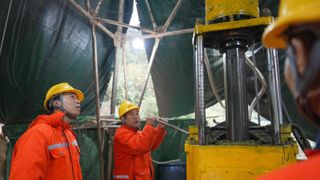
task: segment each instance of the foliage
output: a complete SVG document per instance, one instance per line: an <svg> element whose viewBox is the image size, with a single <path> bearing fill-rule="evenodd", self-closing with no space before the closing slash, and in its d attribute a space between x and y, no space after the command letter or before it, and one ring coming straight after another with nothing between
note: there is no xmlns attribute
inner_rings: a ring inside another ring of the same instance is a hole
<svg viewBox="0 0 320 180"><path fill-rule="evenodd" d="M143 89L144 84L147 73L148 66L148 62L146 54L145 49L135 49L131 41L127 41L125 44L125 49L126 71L126 79L128 96L128 100L137 103L139 102L139 98ZM147 116L158 116L158 110L152 81L150 75L147 87L144 96L141 107L140 112L141 117L144 118ZM116 102L118 106L125 98L125 91L124 70L123 66L122 59L120 58L119 65L118 78L117 95ZM109 114L108 106L110 106L110 102L112 86L112 82L110 82L108 89L104 98L105 108L103 109L101 114ZM131 37L138 36L139 32L135 30L128 30L127 35ZM120 56L121 57L122 52L120 52Z"/></svg>

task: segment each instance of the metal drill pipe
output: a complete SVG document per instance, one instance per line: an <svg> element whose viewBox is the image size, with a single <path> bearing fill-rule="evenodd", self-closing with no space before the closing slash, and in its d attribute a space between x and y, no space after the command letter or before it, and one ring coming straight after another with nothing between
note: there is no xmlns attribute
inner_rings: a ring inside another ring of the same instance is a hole
<svg viewBox="0 0 320 180"><path fill-rule="evenodd" d="M171 124L167 122L160 118L156 118L156 120L157 122L165 125L171 128L181 132L187 135L189 135L189 132L181 128Z"/></svg>
<svg viewBox="0 0 320 180"><path fill-rule="evenodd" d="M227 132L227 140L236 141L245 141L249 139L248 126L248 108L247 99L246 76L244 66L245 60L246 44L239 40L235 40L226 43L225 48L226 48L225 55L226 56L225 63L225 71L224 75L225 79L225 97Z"/></svg>

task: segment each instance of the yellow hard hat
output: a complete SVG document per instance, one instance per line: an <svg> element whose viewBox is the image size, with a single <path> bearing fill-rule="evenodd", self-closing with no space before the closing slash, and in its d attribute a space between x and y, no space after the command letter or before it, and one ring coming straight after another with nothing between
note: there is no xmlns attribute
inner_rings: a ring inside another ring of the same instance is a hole
<svg viewBox="0 0 320 180"><path fill-rule="evenodd" d="M129 101L125 100L120 104L120 105L118 109L119 119L121 119L121 117L129 111L135 109L137 109L139 112L139 107L135 104Z"/></svg>
<svg viewBox="0 0 320 180"><path fill-rule="evenodd" d="M263 43L266 47L273 48L286 48L288 39L284 33L290 26L295 25L301 24L305 23L320 22L320 10L318 9L320 6L320 0L281 0L279 8L279 16L274 23L268 26L264 32L262 39Z"/></svg>
<svg viewBox="0 0 320 180"><path fill-rule="evenodd" d="M48 101L53 97L56 95L63 93L68 93L66 92L74 93L76 94L79 101L81 102L84 98L84 94L79 90L72 87L72 86L65 82L61 83L60 83L53 86L49 89L46 95L46 97L43 105L46 110L49 111L48 106Z"/></svg>

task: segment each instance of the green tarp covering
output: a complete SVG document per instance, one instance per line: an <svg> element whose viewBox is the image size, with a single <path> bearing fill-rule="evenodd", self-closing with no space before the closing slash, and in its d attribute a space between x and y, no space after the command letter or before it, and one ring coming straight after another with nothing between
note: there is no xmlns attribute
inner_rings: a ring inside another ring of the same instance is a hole
<svg viewBox="0 0 320 180"><path fill-rule="evenodd" d="M42 104L46 90L54 84L65 81L82 90L86 97L82 105L83 109L82 115L94 115L95 104L94 99L94 89L90 22L65 1L59 0L50 1L46 0L16 1L5 0L0 2L0 32L3 42L0 57L0 122L10 124L31 121L35 116L43 111ZM194 111L194 90L192 33L162 38L157 52L152 70L152 79L154 84L160 116L171 117L184 115ZM114 58L114 45L112 39L101 31L97 30L100 89L100 94L104 94L108 85L113 70ZM189 0L182 2L180 7L167 30L172 31L182 29L193 28L197 18L204 18L204 1ZM165 23L177 1L165 0L161 1L149 1L156 24L160 27ZM223 79L222 56L218 53L208 53L216 86L221 97L223 97ZM110 19L117 20L118 13L118 1L104 1L98 15ZM138 0L137 5L141 26L152 29L152 24L144 0ZM301 122L296 110L291 101L289 93L284 89L283 94L285 103L290 105L288 108L293 120L309 131L314 131L309 125ZM212 94L206 76L205 85L205 100L207 107L217 102ZM276 15L278 2L272 1L260 1L260 9L267 7ZM133 0L126 0L125 5L125 17L124 22L128 23L132 12ZM146 40L146 51L150 58L153 40ZM90 1L93 8L97 5L98 0ZM116 26L106 25L114 33ZM77 1L85 8L85 1ZM249 100L253 97L254 93L249 94ZM269 111L265 109L261 111Z"/></svg>
<svg viewBox="0 0 320 180"><path fill-rule="evenodd" d="M0 122L5 124L5 132L11 141L9 145L8 156L8 164L10 158L14 142L26 128L28 123L37 115L44 112L42 105L47 89L56 83L67 82L85 92L85 99L82 105L82 116L94 115L95 105L95 97L92 58L92 48L91 25L87 18L83 16L64 0L1 0L0 5L0 36L1 40L0 53ZM162 38L155 59L151 74L154 85L160 117L172 117L184 115L194 111L194 87L192 33ZM96 141L96 130L78 130L77 133L81 150L81 164L85 179L99 179L99 166ZM109 83L114 64L114 44L111 38L97 28L98 62L100 89L101 96L105 93ZM205 0L184 0L167 30L172 31L182 29L193 28L197 18L203 18L205 14L204 6ZM161 161L180 158L184 160L183 145L186 136L168 129L168 136L159 150L153 153L154 159ZM148 0L157 25L161 27L165 23L177 1L167 0ZM283 98L293 121L305 129L309 136L314 139L316 130L299 116L287 88L282 81L281 85ZM223 67L222 56L216 51L208 51L210 64L219 94L223 98ZM118 1L110 0L104 0L98 16L114 20L118 20ZM153 29L149 14L144 0L137 0L137 8L142 27ZM268 7L273 15L277 15L278 1L271 0L265 1L260 0L260 9ZM207 107L217 102L212 94L206 76L205 83L205 101ZM260 51L256 53L258 66L266 76L266 61L264 52ZM128 23L132 13L133 0L125 0L124 22ZM266 101L261 103L262 113L266 118L270 116L270 102ZM179 121L169 121L184 128L193 123L193 120ZM147 40L145 44L148 57L150 58L154 40ZM252 82L248 77L249 101L254 97ZM281 51L280 58L281 73L283 69L284 53ZM91 7L95 7L99 0L90 0ZM81 6L85 8L85 0L76 0ZM112 32L116 31L116 26L106 25ZM252 77L252 73L248 68L247 74ZM263 99L268 99L266 95Z"/></svg>
<svg viewBox="0 0 320 180"><path fill-rule="evenodd" d="M94 115L95 109L95 91L92 55L92 42L91 23L66 1L62 0L13 0L10 7L10 0L5 0L0 2L0 31L1 37L4 37L0 57L0 122L7 124L25 122L29 122L38 114L44 112L43 107L43 103L46 91L53 85L62 82L68 82L73 86L82 90L85 94L85 99L82 105L82 115ZM98 65L100 85L100 94L104 96L113 70L114 58L114 44L112 39L97 28ZM99 16L114 20L118 20L118 1L109 0L103 2L99 12ZM131 17L133 5L133 0L126 0L124 22L128 23ZM91 6L96 7L98 0L91 1ZM106 26L113 32L115 32L116 26ZM84 7L85 1L76 1ZM6 23L7 15L9 21ZM102 100L103 96L99 98Z"/></svg>

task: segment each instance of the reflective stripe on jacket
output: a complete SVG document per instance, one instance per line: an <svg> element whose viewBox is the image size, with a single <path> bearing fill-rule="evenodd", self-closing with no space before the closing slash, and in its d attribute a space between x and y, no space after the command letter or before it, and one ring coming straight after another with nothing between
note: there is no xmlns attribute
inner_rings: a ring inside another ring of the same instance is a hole
<svg viewBox="0 0 320 180"><path fill-rule="evenodd" d="M39 115L30 125L28 129L19 139L16 143L14 149L12 156L10 174L9 180L27 180L36 179L55 180L59 179L70 180L81 180L82 178L80 163L80 151L77 143L75 134L71 129L69 125L62 120L64 113L58 111L50 115Z"/></svg>
<svg viewBox="0 0 320 180"><path fill-rule="evenodd" d="M164 129L160 127L155 128L150 125L146 125L142 131L138 131L135 129L122 125L116 132L114 138L114 161L113 180L152 180L154 176L154 172L151 157L151 151L156 149L162 141L166 133Z"/></svg>

